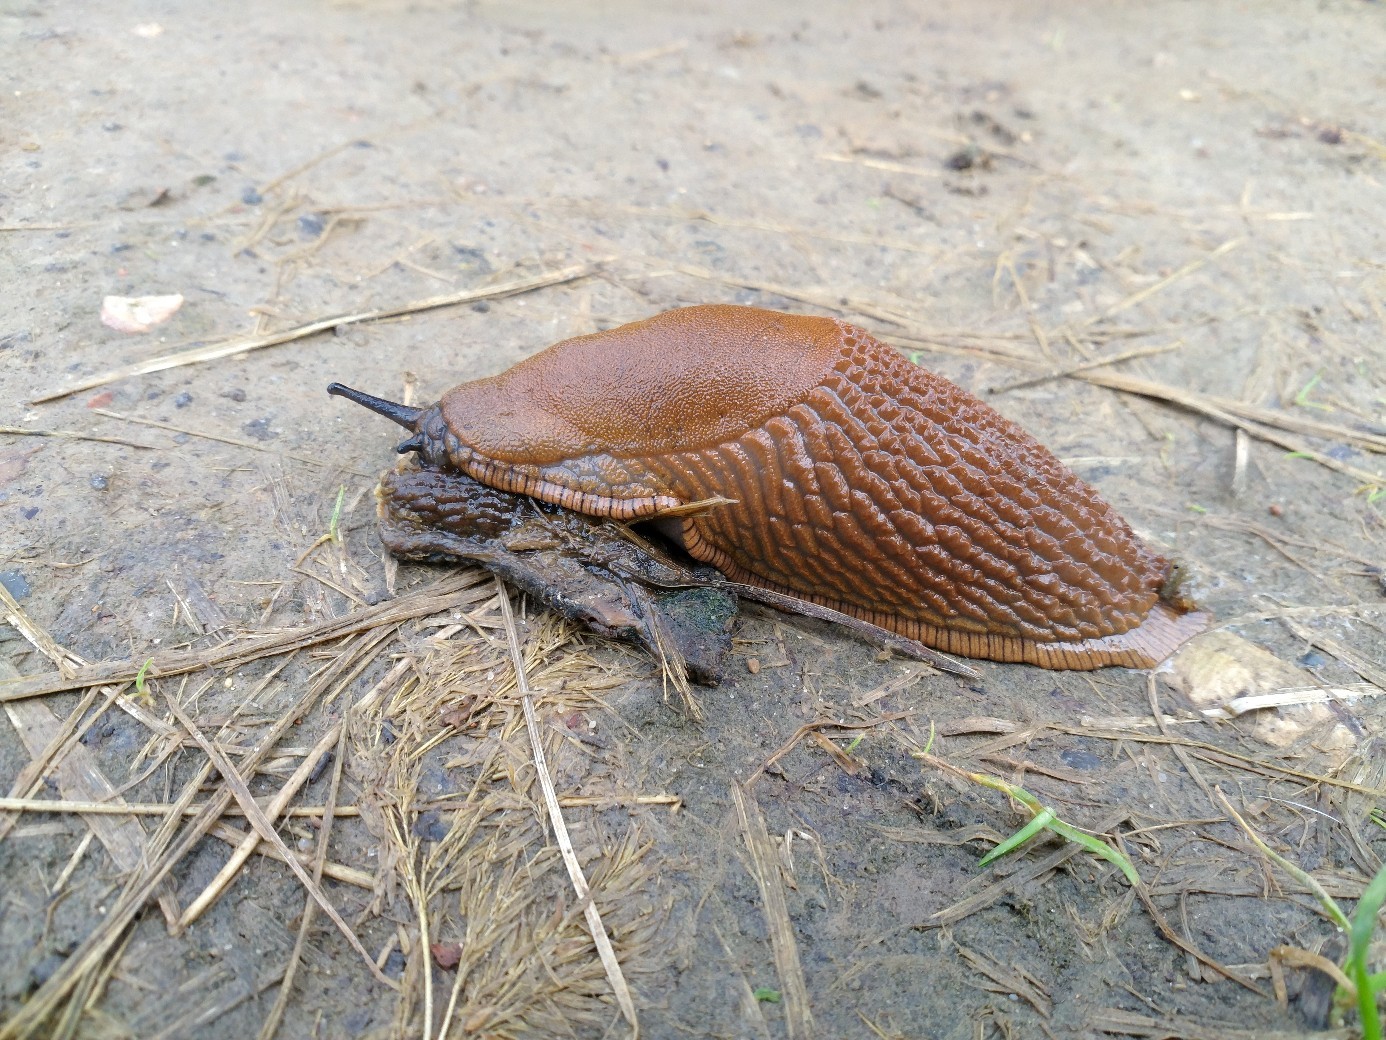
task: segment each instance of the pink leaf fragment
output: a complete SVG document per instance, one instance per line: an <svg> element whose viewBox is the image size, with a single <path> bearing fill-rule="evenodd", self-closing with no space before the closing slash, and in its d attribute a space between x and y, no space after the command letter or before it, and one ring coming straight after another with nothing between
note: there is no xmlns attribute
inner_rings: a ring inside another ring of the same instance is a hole
<svg viewBox="0 0 1386 1040"><path fill-rule="evenodd" d="M183 305L184 297L180 294L156 296L132 297L108 296L104 298L100 315L102 323L117 331L129 333L143 333L168 320Z"/></svg>

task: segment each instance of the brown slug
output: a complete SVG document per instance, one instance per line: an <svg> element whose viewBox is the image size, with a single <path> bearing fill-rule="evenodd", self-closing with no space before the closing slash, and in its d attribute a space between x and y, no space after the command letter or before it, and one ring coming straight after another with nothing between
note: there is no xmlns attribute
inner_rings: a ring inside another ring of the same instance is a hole
<svg viewBox="0 0 1386 1040"><path fill-rule="evenodd" d="M1172 565L1143 544L1112 508L1032 437L971 394L923 369L845 321L709 304L677 310L609 330L560 342L498 375L459 385L426 410L396 405L334 383L327 389L378 411L414 432L398 449L417 452L423 466L464 472L482 483L587 514L623 520L658 519L661 531L732 580L825 606L949 653L1063 669L1153 666L1208 625L1208 615L1160 599Z"/></svg>

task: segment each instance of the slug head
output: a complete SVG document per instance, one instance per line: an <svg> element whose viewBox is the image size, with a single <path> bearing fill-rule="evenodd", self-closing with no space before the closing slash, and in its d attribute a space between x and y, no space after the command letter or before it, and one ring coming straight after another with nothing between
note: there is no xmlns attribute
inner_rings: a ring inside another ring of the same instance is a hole
<svg viewBox="0 0 1386 1040"><path fill-rule="evenodd" d="M412 435L397 446L398 453L417 452L422 463L427 466L443 468L448 465L446 443L446 427L438 405L424 409L410 407L370 395L334 381L327 388L328 395L343 397L388 418L411 431Z"/></svg>

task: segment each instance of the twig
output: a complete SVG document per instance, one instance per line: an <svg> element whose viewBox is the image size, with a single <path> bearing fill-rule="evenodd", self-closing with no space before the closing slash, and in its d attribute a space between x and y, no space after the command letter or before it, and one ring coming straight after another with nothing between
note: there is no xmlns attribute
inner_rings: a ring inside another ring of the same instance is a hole
<svg viewBox="0 0 1386 1040"><path fill-rule="evenodd" d="M713 586L729 589L741 597L772 606L780 610L828 622L851 631L871 645L922 661L941 671L961 677L975 680L981 678L976 670L915 640L860 619L810 601L771 590L735 582L720 582Z"/></svg>
<svg viewBox="0 0 1386 1040"><path fill-rule="evenodd" d="M496 584L518 688L520 692L528 734L532 745L535 768L557 844L578 897L584 904L584 913L600 958L623 1015L632 1029L635 1040L639 1038L639 1024L632 997L571 842L544 755L540 729L534 708L508 591L498 576Z"/></svg>

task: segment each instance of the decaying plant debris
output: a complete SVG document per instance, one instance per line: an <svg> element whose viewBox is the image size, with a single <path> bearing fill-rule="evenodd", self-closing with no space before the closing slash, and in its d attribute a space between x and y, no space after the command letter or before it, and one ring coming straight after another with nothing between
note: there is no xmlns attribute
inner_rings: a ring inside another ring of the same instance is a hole
<svg viewBox="0 0 1386 1040"><path fill-rule="evenodd" d="M796 13L699 5L645 20L592 12L556 30L542 4L190 8L158 16L59 2L16 14L14 148L2 149L7 310L0 326L0 604L0 879L0 1038L291 1038L644 1037L1361 1037L1360 975L1384 970L1380 925L1362 917L1386 850L1383 455L1382 91L1361 40L1380 31L1370 4L1187 8L1163 3L1085 13L1012 4L824 5ZM1220 627L1159 672L1066 675L978 662L973 676L943 675L819 622L743 605L722 685L697 692L700 720L648 654L591 636L477 569L403 564L382 552L372 491L394 441L341 415L320 391L341 377L417 402L556 340L687 304L715 300L842 316L990 400L1041 438L1187 570ZM101 299L178 293L185 303L149 332L114 335L99 321Z"/></svg>

